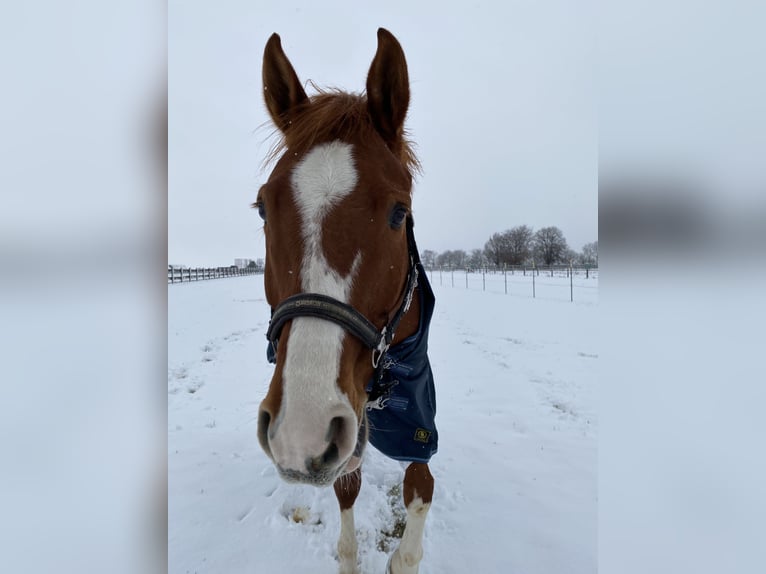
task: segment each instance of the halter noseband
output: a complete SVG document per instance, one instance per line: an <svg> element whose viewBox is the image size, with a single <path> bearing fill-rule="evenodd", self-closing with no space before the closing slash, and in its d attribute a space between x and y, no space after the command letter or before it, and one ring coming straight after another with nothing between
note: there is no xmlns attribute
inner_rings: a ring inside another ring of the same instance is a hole
<svg viewBox="0 0 766 574"><path fill-rule="evenodd" d="M298 317L314 317L330 321L337 324L356 337L368 348L372 351L372 366L377 369L381 359L386 353L394 338L395 331L401 319L410 307L414 291L417 285L419 256L414 238L412 217L408 216L406 220L406 230L408 246L409 268L401 305L381 331L352 306L325 295L314 293L300 293L287 298L277 305L273 312L266 335L271 344L275 354L280 333L286 322Z"/></svg>

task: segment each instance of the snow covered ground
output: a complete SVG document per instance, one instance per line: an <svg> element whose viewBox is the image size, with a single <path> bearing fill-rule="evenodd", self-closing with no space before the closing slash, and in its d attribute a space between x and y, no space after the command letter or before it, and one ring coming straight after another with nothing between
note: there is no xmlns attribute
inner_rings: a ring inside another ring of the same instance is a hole
<svg viewBox="0 0 766 574"><path fill-rule="evenodd" d="M596 312L599 280L574 277L574 303L570 303L568 278L538 276L537 298L532 300L530 277L508 276L509 294L504 294L503 275L488 276L484 292L481 274L470 274L467 289L464 273L455 273L455 287L446 272L440 278L437 270L431 277L438 301L431 329L430 353L437 386L439 450L430 463L436 482L433 504L427 520L421 574L575 574L596 572L597 508ZM256 441L256 416L273 368L265 359L265 332L270 312L264 298L262 275L168 286L168 409L169 573L335 574L339 516L333 491L282 483ZM399 491L403 468L369 447L363 463L363 484L355 510L362 573L383 574L387 556L396 545L395 525L404 512Z"/></svg>

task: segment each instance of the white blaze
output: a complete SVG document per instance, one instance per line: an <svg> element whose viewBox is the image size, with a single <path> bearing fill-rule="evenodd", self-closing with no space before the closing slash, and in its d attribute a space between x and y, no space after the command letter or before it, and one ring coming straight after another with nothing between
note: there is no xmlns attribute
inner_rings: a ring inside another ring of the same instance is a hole
<svg viewBox="0 0 766 574"><path fill-rule="evenodd" d="M282 465L300 469L307 453L320 454L326 445L325 431L331 417L347 414L350 407L347 397L339 392L337 384L344 331L340 326L325 320L301 316L293 320L291 325L283 374L283 396L280 414L277 419L279 428L287 430L290 436L278 431L273 439L283 442L280 449ZM301 219L304 248L301 276L301 285L304 292L324 294L343 302L349 301L354 277L361 259L361 254L357 254L349 274L343 277L330 267L322 250L322 225L325 218L340 201L351 193L356 186L358 178L353 159L351 146L340 141L316 146L295 167L292 176L292 191Z"/></svg>

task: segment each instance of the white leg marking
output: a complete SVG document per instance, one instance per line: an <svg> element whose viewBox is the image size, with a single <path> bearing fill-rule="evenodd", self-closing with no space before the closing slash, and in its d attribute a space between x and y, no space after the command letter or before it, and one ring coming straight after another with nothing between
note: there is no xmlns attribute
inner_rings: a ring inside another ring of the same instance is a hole
<svg viewBox="0 0 766 574"><path fill-rule="evenodd" d="M358 550L356 537L353 511L353 507L341 511L341 530L338 545L338 553L340 565L339 570L339 574L358 574L359 572L357 565L357 552Z"/></svg>
<svg viewBox="0 0 766 574"><path fill-rule="evenodd" d="M272 450L279 457L278 463L286 468L302 469L307 454L313 456L320 454L326 446L325 432L332 416L355 416L347 397L341 393L337 385L344 332L341 327L328 321L312 318L297 318L292 321L283 372L283 400L277 419L277 430L272 440ZM355 189L358 179L350 145L338 141L315 146L295 168L292 174L293 195L301 217L304 250L301 274L301 284L304 291L323 294L344 302L349 302L353 281L361 260L361 254L357 254L349 273L344 278L330 266L322 250L322 223L335 205Z"/></svg>
<svg viewBox="0 0 766 574"><path fill-rule="evenodd" d="M423 554L422 541L426 519L431 503L424 503L421 498L416 496L407 508L407 521L405 530L401 541L391 560L391 574L417 574Z"/></svg>

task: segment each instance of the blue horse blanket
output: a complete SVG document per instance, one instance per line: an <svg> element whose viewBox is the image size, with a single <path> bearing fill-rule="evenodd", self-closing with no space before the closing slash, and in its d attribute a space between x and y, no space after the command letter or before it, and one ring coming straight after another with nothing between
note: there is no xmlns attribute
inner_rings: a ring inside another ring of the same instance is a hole
<svg viewBox="0 0 766 574"><path fill-rule="evenodd" d="M420 305L420 318L418 330L413 335L390 347L384 360L382 376L379 385L383 390L381 396L367 405L369 440L379 451L391 458L402 461L427 463L438 450L438 432L435 424L436 406L434 380L427 353L429 329L435 303L435 297L422 264L418 261L418 289ZM371 391L375 385L374 376L367 386L367 392Z"/></svg>

